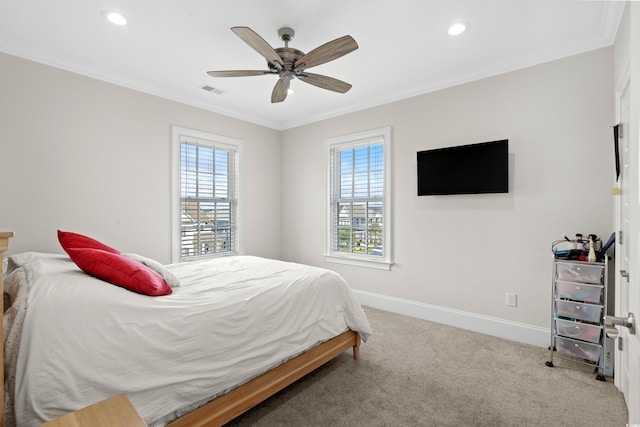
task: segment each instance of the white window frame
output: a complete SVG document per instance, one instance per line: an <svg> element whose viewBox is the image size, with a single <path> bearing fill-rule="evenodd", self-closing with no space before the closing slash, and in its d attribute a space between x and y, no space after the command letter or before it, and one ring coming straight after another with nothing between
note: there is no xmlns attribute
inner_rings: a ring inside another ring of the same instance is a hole
<svg viewBox="0 0 640 427"><path fill-rule="evenodd" d="M201 258L235 255L243 253L243 243L244 221L242 197L243 177L242 179L243 141L231 138L176 126L172 126L172 235L172 263ZM182 219L181 210L181 167L180 163L181 151L181 142L186 141L196 141L200 144L216 148L231 149L236 152L236 169L234 178L236 213L235 218L236 226L236 250L208 255L194 256L182 259L181 228Z"/></svg>
<svg viewBox="0 0 640 427"><path fill-rule="evenodd" d="M325 144L326 202L326 237L325 260L331 262L385 270L390 270L392 265L391 242L392 231L391 226L392 222L391 187L391 127L384 127L349 135L326 139ZM335 183L337 176L331 174L336 165L332 165L332 150L349 148L366 145L370 145L374 141L378 141L382 138L383 148L383 175L384 179L383 200L383 255L379 256L348 253L335 251L333 247L333 236L338 230L331 225L338 221L332 221L334 204L332 200L332 187Z"/></svg>

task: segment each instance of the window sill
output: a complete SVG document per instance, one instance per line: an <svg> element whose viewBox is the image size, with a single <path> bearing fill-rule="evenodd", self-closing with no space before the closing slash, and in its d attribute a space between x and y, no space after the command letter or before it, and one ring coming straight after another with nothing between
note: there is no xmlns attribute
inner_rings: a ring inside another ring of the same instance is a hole
<svg viewBox="0 0 640 427"><path fill-rule="evenodd" d="M393 263L389 261L367 258L354 258L342 256L329 255L325 255L325 260L328 262L343 264L375 269L384 270L390 271Z"/></svg>

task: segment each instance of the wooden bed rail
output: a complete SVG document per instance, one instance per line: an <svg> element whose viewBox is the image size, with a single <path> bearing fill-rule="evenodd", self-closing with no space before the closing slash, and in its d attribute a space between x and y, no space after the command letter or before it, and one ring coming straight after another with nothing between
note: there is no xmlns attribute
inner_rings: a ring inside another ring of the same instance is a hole
<svg viewBox="0 0 640 427"><path fill-rule="evenodd" d="M8 250L9 239L13 237L13 232L0 231L0 258L2 258L3 253ZM3 329L0 327L0 344L0 378L4 378L4 344ZM0 395L0 427L4 427L4 391ZM2 264L0 264L0 292L4 297L3 278L3 273L4 275ZM2 308L2 314L4 311L3 302L4 298L0 298L0 308Z"/></svg>
<svg viewBox="0 0 640 427"><path fill-rule="evenodd" d="M360 338L358 333L348 330L340 335L292 359L276 368L233 390L169 424L168 427L210 427L221 426L245 412L329 361L352 346L355 360L359 358L359 352Z"/></svg>

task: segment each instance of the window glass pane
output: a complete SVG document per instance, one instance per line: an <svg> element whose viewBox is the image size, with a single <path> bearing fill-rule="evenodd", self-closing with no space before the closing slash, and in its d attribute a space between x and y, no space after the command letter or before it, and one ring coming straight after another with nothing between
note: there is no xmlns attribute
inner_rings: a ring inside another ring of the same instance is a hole
<svg viewBox="0 0 640 427"><path fill-rule="evenodd" d="M355 174L354 181L354 189L353 196L360 198L369 197L369 174L366 170L365 172L359 172Z"/></svg>
<svg viewBox="0 0 640 427"><path fill-rule="evenodd" d="M340 198L382 198L384 186L384 171L383 144L374 144L376 145L344 149L339 151L340 161L340 171L339 175L340 183Z"/></svg>
<svg viewBox="0 0 640 427"><path fill-rule="evenodd" d="M370 170L382 170L384 165L383 164L383 144L378 144L370 147Z"/></svg>
<svg viewBox="0 0 640 427"><path fill-rule="evenodd" d="M348 198L353 196L353 175L349 173L345 173L340 176L340 198Z"/></svg>
<svg viewBox="0 0 640 427"><path fill-rule="evenodd" d="M337 207L338 223L336 241L337 241L336 248L337 252L346 252L348 253L352 251L352 210L351 203L338 203Z"/></svg>
<svg viewBox="0 0 640 427"><path fill-rule="evenodd" d="M370 197L375 198L382 198L384 189L384 175L383 171L372 171L370 174Z"/></svg>
<svg viewBox="0 0 640 427"><path fill-rule="evenodd" d="M384 235L383 224L383 206L382 202L368 202L368 224L367 253L373 255L382 255L383 249L383 239Z"/></svg>
<svg viewBox="0 0 640 427"><path fill-rule="evenodd" d="M352 148L347 150L340 150L340 167L341 173L350 173L353 169L353 152Z"/></svg>
<svg viewBox="0 0 640 427"><path fill-rule="evenodd" d="M196 146L197 153L198 165L198 169L202 174L206 173L210 174L213 173L213 161L212 163L213 155L213 149L208 147Z"/></svg>
<svg viewBox="0 0 640 427"><path fill-rule="evenodd" d="M369 147L367 146L363 147L359 147L354 149L354 170L360 172L369 170L369 155L368 157Z"/></svg>
<svg viewBox="0 0 640 427"><path fill-rule="evenodd" d="M228 186L229 182L228 176L229 172L229 167L228 163L229 153L225 151L220 150L216 150L215 155L215 198L229 198L229 190Z"/></svg>
<svg viewBox="0 0 640 427"><path fill-rule="evenodd" d="M227 199L229 196L228 179L227 175L216 174L215 179L215 193L213 197L221 199Z"/></svg>
<svg viewBox="0 0 640 427"><path fill-rule="evenodd" d="M226 151L220 150L216 150L215 155L215 169L217 173L226 175L229 171L228 167L228 163L229 153Z"/></svg>

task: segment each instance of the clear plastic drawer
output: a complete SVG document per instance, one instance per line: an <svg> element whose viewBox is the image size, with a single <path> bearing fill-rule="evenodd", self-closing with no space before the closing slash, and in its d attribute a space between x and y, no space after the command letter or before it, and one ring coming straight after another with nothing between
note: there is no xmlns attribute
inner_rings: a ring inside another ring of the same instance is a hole
<svg viewBox="0 0 640 427"><path fill-rule="evenodd" d="M584 283L600 284L602 282L604 271L604 265L597 265L585 263L568 263L558 262L556 265L556 280L570 281Z"/></svg>
<svg viewBox="0 0 640 427"><path fill-rule="evenodd" d="M601 303L603 286L570 282L556 281L556 294L559 299L568 299L592 303Z"/></svg>
<svg viewBox="0 0 640 427"><path fill-rule="evenodd" d="M570 355L595 362L598 362L602 351L602 346L595 344L575 340L568 338L558 336L555 338L556 352L562 353Z"/></svg>
<svg viewBox="0 0 640 427"><path fill-rule="evenodd" d="M556 312L557 316L573 320L581 320L594 323L600 323L603 306L598 305L561 300L555 300L556 308Z"/></svg>
<svg viewBox="0 0 640 427"><path fill-rule="evenodd" d="M556 330L557 334L567 337L587 341L594 343L599 343L602 331L602 327L600 326L564 320L560 319L556 319Z"/></svg>

